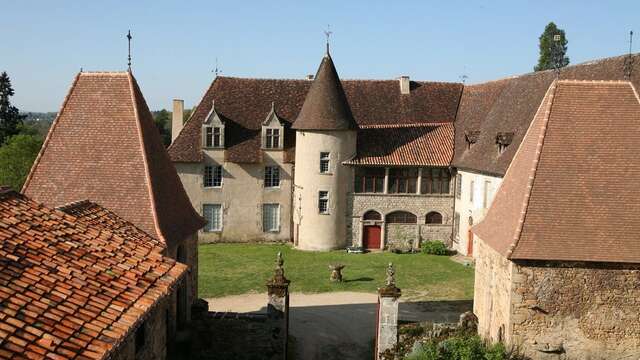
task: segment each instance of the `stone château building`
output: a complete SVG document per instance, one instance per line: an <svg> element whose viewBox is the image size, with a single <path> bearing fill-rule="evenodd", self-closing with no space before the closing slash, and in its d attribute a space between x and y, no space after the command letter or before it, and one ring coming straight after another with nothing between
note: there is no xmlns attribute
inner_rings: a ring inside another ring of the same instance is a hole
<svg viewBox="0 0 640 360"><path fill-rule="evenodd" d="M556 77L555 71L545 71L474 85L412 81L405 75L396 80L340 80L328 52L315 75L305 80L249 79L217 76L183 128L181 102L177 102L173 127L174 141L168 150L193 205L210 223L198 234L202 242L237 241L290 241L300 248L319 250L349 246L361 246L372 249L417 247L424 240L441 240L462 254L473 255L475 241L470 228L482 220L521 141L547 89ZM624 64L627 57L623 56L562 68L560 79L624 80Z"/></svg>
<svg viewBox="0 0 640 360"><path fill-rule="evenodd" d="M640 97L630 81L603 81L555 80L548 88L505 176L485 219L470 230L477 236L474 312L479 318L479 335L518 347L534 359L619 359L640 357L640 323L637 318L640 307L640 243L636 234L640 228L640 191L633 180L640 174L640 163L633 151L640 137Z"/></svg>
<svg viewBox="0 0 640 360"><path fill-rule="evenodd" d="M197 232L205 223L194 210L162 143L150 112L133 74L129 72L80 72L76 77L34 163L23 188L23 193L32 199L49 207L61 207L83 217L94 218L98 210L90 204L96 203L108 210L112 215L125 220L148 235L147 239L160 247L161 254L188 265L188 272L175 295L171 311L171 322L179 328L189 320L190 308L197 295Z"/></svg>

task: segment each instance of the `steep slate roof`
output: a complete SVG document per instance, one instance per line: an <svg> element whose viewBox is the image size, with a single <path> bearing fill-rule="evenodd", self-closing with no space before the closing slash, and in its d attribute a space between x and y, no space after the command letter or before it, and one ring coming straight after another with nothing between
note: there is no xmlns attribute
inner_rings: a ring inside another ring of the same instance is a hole
<svg viewBox="0 0 640 360"><path fill-rule="evenodd" d="M168 295L176 283L186 272L186 266L162 256L147 245L98 227L86 224L74 217L46 207L15 192L4 189L0 191L0 358L7 359L39 358L66 359L102 359L114 352L127 336L134 331L160 299Z"/></svg>
<svg viewBox="0 0 640 360"><path fill-rule="evenodd" d="M202 124L210 110L214 99L216 110L225 119L225 143L227 160L235 162L258 163L262 161L260 132L262 123L269 113L273 101L279 118L290 124L296 119L312 82L307 80L279 79L249 79L218 76L212 83L178 137L168 149L171 160L175 162L199 162L203 161L201 133ZM463 84L455 83L425 82L411 82L411 94L401 95L398 80L341 80L352 113L358 125L435 123L454 122ZM285 129L285 160L294 161L295 132L288 125Z"/></svg>
<svg viewBox="0 0 640 360"><path fill-rule="evenodd" d="M293 125L293 129L300 130L353 130L358 128L357 124L354 119L332 59L328 51L323 58L300 111Z"/></svg>
<svg viewBox="0 0 640 360"><path fill-rule="evenodd" d="M373 125L363 126L358 130L357 143L357 156L353 159L345 162L345 164L356 165L366 165L387 166L391 165L412 166L449 166L453 155L454 127L452 123L430 124L382 125Z"/></svg>
<svg viewBox="0 0 640 360"><path fill-rule="evenodd" d="M634 180L640 176L640 162L634 151L640 140L640 99L631 82L615 81L570 81L564 80L550 87L522 143L484 220L471 229L485 242L509 259L586 261L640 263L640 242L637 237L640 230L640 189Z"/></svg>
<svg viewBox="0 0 640 360"><path fill-rule="evenodd" d="M155 238L142 230L130 222L120 217L113 212L95 203L88 200L84 200L62 206L57 208L59 210L75 217L83 223L110 231L124 238L131 239L141 245L154 247L156 251L161 252L166 249L165 245Z"/></svg>
<svg viewBox="0 0 640 360"><path fill-rule="evenodd" d="M470 169L496 175L503 176L527 130L547 90L556 77L554 70L548 70L481 84L465 86L456 120L455 150L453 165L462 169ZM624 67L627 56L619 56L561 68L559 79L596 80L624 80ZM512 142L503 154L499 155L496 143L497 132L510 132L514 133ZM481 131L477 142L469 149L464 135L473 131ZM632 72L631 80L636 87L640 86L640 69ZM633 58L637 68L640 63L640 55L636 54Z"/></svg>
<svg viewBox="0 0 640 360"><path fill-rule="evenodd" d="M23 188L25 194L49 206L54 207L85 199L98 202L118 215L170 246L196 232L205 223L194 210L171 162L168 157L145 101L133 75L128 72L96 73L81 72L77 76L34 164Z"/></svg>

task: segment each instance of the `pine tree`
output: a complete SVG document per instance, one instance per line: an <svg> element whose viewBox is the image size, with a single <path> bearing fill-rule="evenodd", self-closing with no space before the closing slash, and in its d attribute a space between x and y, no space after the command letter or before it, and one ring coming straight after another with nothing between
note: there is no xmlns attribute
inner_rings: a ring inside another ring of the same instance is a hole
<svg viewBox="0 0 640 360"><path fill-rule="evenodd" d="M545 30L539 38L539 50L540 54L538 64L534 67L534 71L539 71L563 67L569 65L569 59L566 55L568 42L565 36L565 31L559 28L551 21L545 28ZM555 35L559 36L559 40L554 40Z"/></svg>
<svg viewBox="0 0 640 360"><path fill-rule="evenodd" d="M0 75L0 145L5 143L10 137L19 133L24 116L20 115L19 111L16 107L11 105L10 101L10 97L14 95L14 91L11 85L10 79L6 72L2 72Z"/></svg>

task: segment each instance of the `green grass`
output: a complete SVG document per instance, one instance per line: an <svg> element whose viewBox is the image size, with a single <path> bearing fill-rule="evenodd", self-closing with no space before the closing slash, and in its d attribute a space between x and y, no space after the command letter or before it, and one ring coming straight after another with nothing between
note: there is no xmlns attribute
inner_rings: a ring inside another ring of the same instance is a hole
<svg viewBox="0 0 640 360"><path fill-rule="evenodd" d="M320 252L308 252L296 250L286 245L230 244L208 244L199 246L199 296L205 298L218 297L241 294L249 292L266 292L265 282L273 273L276 255L279 250L283 253L285 273L287 278L291 280L290 292L314 293L338 291L351 291L375 293L384 283L387 264L392 261L396 270L396 285L403 290L403 297L415 300L438 300L471 299L473 295L473 268L464 266L451 260L447 257L422 254L397 254L386 252L359 254L348 254L344 251ZM327 266L332 263L341 263L346 265L343 272L344 283L331 283L329 279L330 271Z"/></svg>

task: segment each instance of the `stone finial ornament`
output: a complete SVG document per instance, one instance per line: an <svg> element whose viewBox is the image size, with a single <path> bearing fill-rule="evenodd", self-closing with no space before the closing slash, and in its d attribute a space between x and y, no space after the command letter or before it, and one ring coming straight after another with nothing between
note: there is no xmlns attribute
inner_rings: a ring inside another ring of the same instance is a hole
<svg viewBox="0 0 640 360"><path fill-rule="evenodd" d="M267 281L267 285L269 294L284 294L290 282L285 276L283 267L284 261L281 252L278 252L276 257L274 273L273 277Z"/></svg>
<svg viewBox="0 0 640 360"><path fill-rule="evenodd" d="M389 263L386 270L386 278L384 287L378 289L378 291L381 296L396 297L400 297L401 293L400 289L396 287L395 276L396 271L393 265L393 263Z"/></svg>

